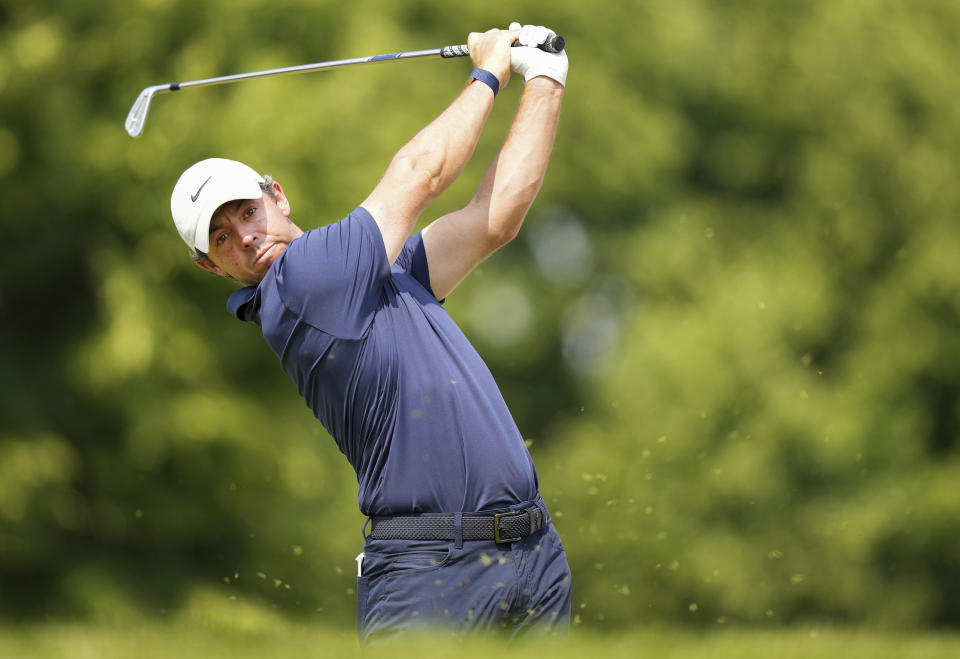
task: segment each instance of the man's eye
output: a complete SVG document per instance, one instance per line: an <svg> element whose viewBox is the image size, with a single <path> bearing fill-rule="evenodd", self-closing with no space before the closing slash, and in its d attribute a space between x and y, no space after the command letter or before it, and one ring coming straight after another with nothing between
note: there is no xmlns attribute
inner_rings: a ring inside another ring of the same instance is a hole
<svg viewBox="0 0 960 659"><path fill-rule="evenodd" d="M222 233L216 238L215 245L220 246L226 241L227 235L226 233Z"/></svg>
<svg viewBox="0 0 960 659"><path fill-rule="evenodd" d="M247 208L244 214L245 217L250 217L256 212L256 208L254 206L250 206L252 207Z"/></svg>

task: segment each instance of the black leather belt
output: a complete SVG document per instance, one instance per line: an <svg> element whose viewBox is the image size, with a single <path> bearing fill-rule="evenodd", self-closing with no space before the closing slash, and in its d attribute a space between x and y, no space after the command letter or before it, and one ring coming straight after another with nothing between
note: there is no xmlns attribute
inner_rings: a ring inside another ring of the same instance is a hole
<svg viewBox="0 0 960 659"><path fill-rule="evenodd" d="M485 515L481 513L464 513L461 517L461 536L463 540L492 540L498 543L511 543L526 537L540 530L544 524L544 516L540 508L534 505L526 509ZM421 514L372 517L369 538L378 539L423 540L456 540L456 516L449 514Z"/></svg>

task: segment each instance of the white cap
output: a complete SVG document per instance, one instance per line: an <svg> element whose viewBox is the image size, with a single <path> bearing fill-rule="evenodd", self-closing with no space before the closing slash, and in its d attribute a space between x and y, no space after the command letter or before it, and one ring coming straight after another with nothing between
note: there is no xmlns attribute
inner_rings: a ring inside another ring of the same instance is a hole
<svg viewBox="0 0 960 659"><path fill-rule="evenodd" d="M205 253L209 251L209 226L213 213L224 203L240 199L260 199L263 193L260 183L264 181L263 177L248 166L236 161L219 158L211 158L196 163L184 171L174 188L171 198L171 210L178 232L189 247Z"/></svg>

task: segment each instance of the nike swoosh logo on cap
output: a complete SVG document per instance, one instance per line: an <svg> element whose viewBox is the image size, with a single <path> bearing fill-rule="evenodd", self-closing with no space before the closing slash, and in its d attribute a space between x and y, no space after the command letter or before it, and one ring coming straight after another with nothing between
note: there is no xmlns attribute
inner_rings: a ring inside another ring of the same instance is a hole
<svg viewBox="0 0 960 659"><path fill-rule="evenodd" d="M196 193L191 195L191 201L196 202L202 190L205 186L212 178L210 175L204 182L196 192Z"/></svg>

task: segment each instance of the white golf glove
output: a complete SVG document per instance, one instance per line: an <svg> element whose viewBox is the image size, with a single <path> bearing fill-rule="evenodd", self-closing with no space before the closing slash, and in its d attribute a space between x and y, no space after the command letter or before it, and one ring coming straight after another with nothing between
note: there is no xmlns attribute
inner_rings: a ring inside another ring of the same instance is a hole
<svg viewBox="0 0 960 659"><path fill-rule="evenodd" d="M552 53L540 50L537 46L544 43L555 36L555 32L543 26L526 25L522 26L516 22L512 22L508 28L512 30L521 29L518 41L520 45L511 49L511 67L514 72L523 75L525 83L536 76L546 76L565 86L565 82L568 70L568 59L565 50L558 53Z"/></svg>

